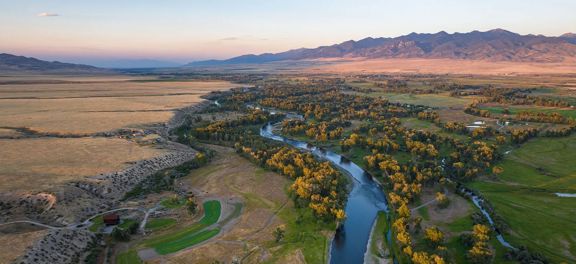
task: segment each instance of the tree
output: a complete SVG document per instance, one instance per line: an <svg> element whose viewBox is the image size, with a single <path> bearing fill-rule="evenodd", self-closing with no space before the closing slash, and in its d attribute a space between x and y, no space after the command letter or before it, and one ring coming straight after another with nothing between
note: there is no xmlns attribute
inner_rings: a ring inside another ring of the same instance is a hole
<svg viewBox="0 0 576 264"><path fill-rule="evenodd" d="M437 192L435 196L435 199L438 203L438 207L441 208L445 208L449 205L450 201L447 197L446 195L441 192Z"/></svg>
<svg viewBox="0 0 576 264"><path fill-rule="evenodd" d="M474 263L480 264L489 263L492 258L492 252L488 246L486 242L476 242L473 246L468 252L468 257L471 262Z"/></svg>
<svg viewBox="0 0 576 264"><path fill-rule="evenodd" d="M115 239L113 240L125 242L130 240L130 235L127 231L117 227L115 227L110 235Z"/></svg>
<svg viewBox="0 0 576 264"><path fill-rule="evenodd" d="M285 231L284 226L278 226L274 232L274 235L276 243L279 243L285 236Z"/></svg>
<svg viewBox="0 0 576 264"><path fill-rule="evenodd" d="M492 258L493 254L487 243L489 239L490 227L480 224L476 224L473 228L472 236L474 241L473 247L469 250L467 256L472 263L482 264L480 263L489 263Z"/></svg>
<svg viewBox="0 0 576 264"><path fill-rule="evenodd" d="M190 214L196 214L198 206L193 196L189 196L186 202L186 206Z"/></svg>
<svg viewBox="0 0 576 264"><path fill-rule="evenodd" d="M426 240L429 244L431 247L435 248L443 243L444 238L444 234L436 227L430 227L425 229L425 231L424 235Z"/></svg>
<svg viewBox="0 0 576 264"><path fill-rule="evenodd" d="M497 175L502 173L503 171L504 173L504 169L500 166L495 166L492 168L492 172Z"/></svg>
<svg viewBox="0 0 576 264"><path fill-rule="evenodd" d="M410 210L407 205L406 203L402 203L402 204L397 210L397 214L398 212L399 217L409 218L410 216Z"/></svg>

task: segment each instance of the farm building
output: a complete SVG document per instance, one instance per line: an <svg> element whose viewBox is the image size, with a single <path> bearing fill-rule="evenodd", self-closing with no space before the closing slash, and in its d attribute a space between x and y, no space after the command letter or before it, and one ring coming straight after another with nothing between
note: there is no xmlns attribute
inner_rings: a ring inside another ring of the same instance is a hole
<svg viewBox="0 0 576 264"><path fill-rule="evenodd" d="M103 216L103 221L105 225L109 226L114 225L118 225L120 222L120 218L118 214L111 213Z"/></svg>

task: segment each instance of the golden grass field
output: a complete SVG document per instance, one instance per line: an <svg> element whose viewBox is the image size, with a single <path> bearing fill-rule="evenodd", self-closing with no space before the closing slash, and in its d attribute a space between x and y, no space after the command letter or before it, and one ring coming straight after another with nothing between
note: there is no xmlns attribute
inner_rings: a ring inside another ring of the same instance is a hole
<svg viewBox="0 0 576 264"><path fill-rule="evenodd" d="M238 85L227 82L199 82L145 81L124 76L81 76L77 77L61 76L17 76L7 77L0 77L0 137L0 165L0 191L40 190L67 181L98 174L120 170L127 167L129 162L148 159L161 154L165 151L123 139L111 138L35 138L5 139L20 134L11 128L25 128L37 131L58 134L88 134L126 128L142 127L148 124L167 122L173 115L173 110L201 102L201 96L212 91L225 90Z"/></svg>
<svg viewBox="0 0 576 264"><path fill-rule="evenodd" d="M41 190L69 180L74 180L80 178L123 169L130 162L151 158L161 154L166 151L148 146L141 146L134 142L123 139L113 138L33 138L16 140L6 139L0 139L0 164L0 177L1 181L0 192L22 190Z"/></svg>
<svg viewBox="0 0 576 264"><path fill-rule="evenodd" d="M315 65L306 69L309 71L323 73L379 73L383 72L390 73L420 73L443 74L467 74L490 75L543 74L572 74L576 72L576 62L571 61L560 63L529 63L507 62L496 62L475 60L435 59L417 59L395 58L393 59L351 59L341 60L332 63L330 59L318 60L328 62L322 65Z"/></svg>
<svg viewBox="0 0 576 264"><path fill-rule="evenodd" d="M165 122L172 118L172 110L203 101L199 97L212 91L228 89L236 85L226 82L145 82L108 81L97 82L46 84L16 84L0 85L0 123L2 127L24 127L41 132L62 133L90 133L106 131L152 123Z"/></svg>
<svg viewBox="0 0 576 264"><path fill-rule="evenodd" d="M1 234L0 237L0 245L3 245L3 249L6 249L0 251L0 264L14 263L13 261L20 256L26 251L27 247L31 246L34 242L44 236L48 232L45 230L36 230L38 231L16 232L17 233ZM6 250L7 246L11 249Z"/></svg>

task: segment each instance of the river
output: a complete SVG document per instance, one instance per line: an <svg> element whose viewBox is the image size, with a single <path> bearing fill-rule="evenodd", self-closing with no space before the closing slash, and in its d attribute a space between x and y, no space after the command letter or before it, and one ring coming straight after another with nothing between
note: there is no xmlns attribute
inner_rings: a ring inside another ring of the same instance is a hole
<svg viewBox="0 0 576 264"><path fill-rule="evenodd" d="M261 136L274 140L284 142L297 148L309 151L321 158L329 161L348 173L353 179L352 189L349 194L345 210L347 217L337 230L331 245L330 256L330 263L337 264L348 264L363 263L365 253L368 247L368 242L373 224L379 211L388 211L388 204L384 194L378 183L372 180L371 176L356 164L336 153L318 148L305 142L288 139L273 133L273 127L270 123L260 129Z"/></svg>

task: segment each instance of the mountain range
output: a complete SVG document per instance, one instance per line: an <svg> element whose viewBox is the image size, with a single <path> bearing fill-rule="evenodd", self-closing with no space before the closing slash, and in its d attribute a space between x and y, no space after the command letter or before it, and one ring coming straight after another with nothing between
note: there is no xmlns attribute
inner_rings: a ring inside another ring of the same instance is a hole
<svg viewBox="0 0 576 264"><path fill-rule="evenodd" d="M360 58L371 59L394 58L435 58L497 61L532 62L562 62L568 59L576 59L576 34L568 33L558 37L549 37L541 35L522 35L501 29L495 29L486 32L474 31L466 33L456 33L450 34L443 31L432 34L421 34L415 33L393 38L373 38L369 37L358 41L350 40L338 44L313 48L305 48L290 50L285 52L243 55L225 60L213 60L193 62L186 66L204 66L234 64L243 64L262 63L292 60L309 60L339 58Z"/></svg>
<svg viewBox="0 0 576 264"><path fill-rule="evenodd" d="M42 72L65 73L92 73L105 72L106 70L92 66L80 64L65 63L56 61L51 62L37 59L36 58L20 56L3 53L0 56L0 72Z"/></svg>

